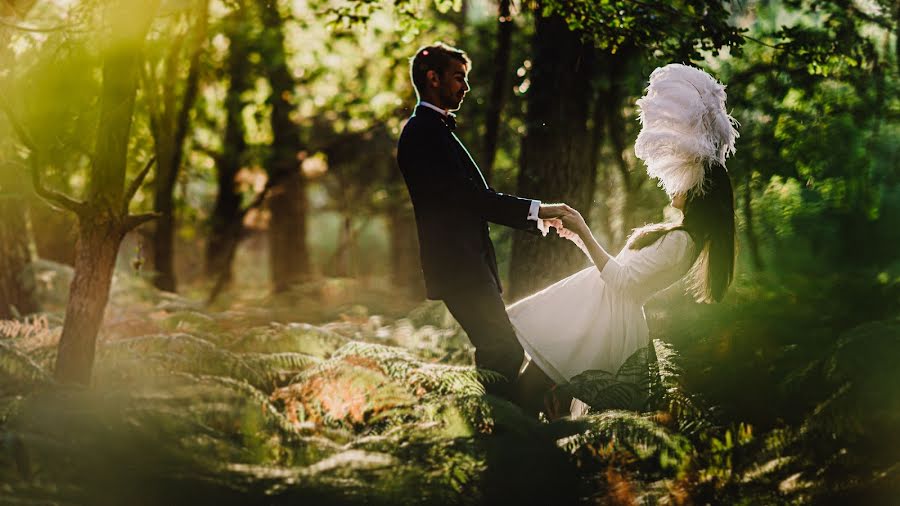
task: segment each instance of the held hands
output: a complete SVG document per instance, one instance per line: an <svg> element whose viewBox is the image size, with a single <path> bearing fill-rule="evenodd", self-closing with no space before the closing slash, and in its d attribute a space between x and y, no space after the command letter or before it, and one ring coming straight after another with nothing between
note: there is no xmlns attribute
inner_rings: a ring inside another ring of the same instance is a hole
<svg viewBox="0 0 900 506"><path fill-rule="evenodd" d="M543 205L542 203L539 213L539 217L545 220L546 224L556 229L559 236L574 242L578 245L583 244L582 235L589 233L589 229L584 219L578 211L565 204L553 204Z"/></svg>
<svg viewBox="0 0 900 506"><path fill-rule="evenodd" d="M556 203L554 204L541 204L538 213L538 218L547 220L548 219L560 218L565 215L578 212L564 203Z"/></svg>
<svg viewBox="0 0 900 506"><path fill-rule="evenodd" d="M562 215L558 217L554 217L544 220L548 225L555 228L560 236L568 239L572 239L581 235L586 232L588 228L584 219L578 211L570 208L571 212Z"/></svg>

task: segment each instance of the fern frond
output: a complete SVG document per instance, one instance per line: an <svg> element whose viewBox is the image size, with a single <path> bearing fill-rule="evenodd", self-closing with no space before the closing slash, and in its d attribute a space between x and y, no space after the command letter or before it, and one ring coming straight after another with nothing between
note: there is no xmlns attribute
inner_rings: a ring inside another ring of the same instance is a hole
<svg viewBox="0 0 900 506"><path fill-rule="evenodd" d="M261 415L269 428L276 430L283 435L294 435L298 434L296 426L292 423L272 405L268 396L247 382L227 377L179 372L175 372L172 377L186 381L189 386L211 387L209 394L203 394L199 391L187 392L182 397L187 404L192 406L194 412L200 415L211 414L210 407L221 408L226 414L235 412L237 406L233 402L239 399L247 406L255 406L254 411ZM222 405L216 404L215 399L223 394L232 399L229 403ZM206 402L206 398L214 401L212 403ZM164 401L168 398L162 397Z"/></svg>
<svg viewBox="0 0 900 506"><path fill-rule="evenodd" d="M659 410L669 412L675 417L679 430L685 433L695 433L703 428L708 427L707 411L701 408L696 401L696 397L686 392L681 385L681 370L677 363L678 354L670 344L654 339L651 343L650 348L651 356L649 374L647 383L648 391L648 398L647 407L651 410Z"/></svg>
<svg viewBox="0 0 900 506"><path fill-rule="evenodd" d="M200 374L227 376L246 380L255 386L266 389L270 384L267 377L251 367L240 356L218 347L211 342L189 334L179 333L177 334L161 334L142 336L134 338L107 341L98 351L98 367L107 368L107 372L126 372L117 367L117 362L127 358L136 358L151 365L159 364L172 370Z"/></svg>
<svg viewBox="0 0 900 506"><path fill-rule="evenodd" d="M267 326L252 328L235 339L226 346L230 350L241 352L270 353L288 352L301 353L321 357L327 357L343 345L348 342L348 338L316 326L304 323L292 323L285 325L277 323L273 323Z"/></svg>
<svg viewBox="0 0 900 506"><path fill-rule="evenodd" d="M353 355L345 357L334 357L301 373L297 382L277 390L272 395L272 399L282 402L288 417L298 423L310 422L357 429L382 430L395 422L411 417L416 400L406 388L390 379L374 362L368 363L353 360Z"/></svg>
<svg viewBox="0 0 900 506"><path fill-rule="evenodd" d="M564 392L586 403L596 410L609 409L622 409L639 410L645 397L640 388L637 384L620 380L617 376L605 371L591 370L582 373L573 378L570 382L559 387Z"/></svg>
<svg viewBox="0 0 900 506"><path fill-rule="evenodd" d="M691 448L689 442L681 436L670 432L650 419L633 412L616 410L611 410L596 414L590 414L577 420L587 428L583 433L565 438L558 443L561 447L572 453L587 447L592 448L594 453L608 446L616 450L626 450L639 459L643 460L656 456L661 458L664 464L682 460Z"/></svg>
<svg viewBox="0 0 900 506"><path fill-rule="evenodd" d="M29 388L34 385L50 383L51 379L48 373L28 356L0 340L0 377L5 379L0 385L6 385L0 388L0 393L7 391L19 391L23 388Z"/></svg>
<svg viewBox="0 0 900 506"><path fill-rule="evenodd" d="M322 362L321 358L301 353L287 352L279 353L244 353L238 355L249 368L264 376L266 383L270 385L282 385L287 383L290 378L295 376L300 372L314 365Z"/></svg>

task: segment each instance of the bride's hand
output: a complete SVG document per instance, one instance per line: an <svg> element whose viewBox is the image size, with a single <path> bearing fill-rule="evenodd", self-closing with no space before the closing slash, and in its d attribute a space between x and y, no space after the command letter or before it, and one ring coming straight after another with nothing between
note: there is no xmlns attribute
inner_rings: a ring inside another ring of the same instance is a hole
<svg viewBox="0 0 900 506"><path fill-rule="evenodd" d="M574 212L561 217L560 219L562 222L564 228L568 231L579 236L588 228L584 219L577 210L573 210Z"/></svg>
<svg viewBox="0 0 900 506"><path fill-rule="evenodd" d="M555 228L558 231L564 228L562 222L559 218L551 218L549 219L544 219L544 221L547 226Z"/></svg>
<svg viewBox="0 0 900 506"><path fill-rule="evenodd" d="M574 240L580 237L577 233L573 231L563 227L557 229L557 234L561 237L570 240Z"/></svg>

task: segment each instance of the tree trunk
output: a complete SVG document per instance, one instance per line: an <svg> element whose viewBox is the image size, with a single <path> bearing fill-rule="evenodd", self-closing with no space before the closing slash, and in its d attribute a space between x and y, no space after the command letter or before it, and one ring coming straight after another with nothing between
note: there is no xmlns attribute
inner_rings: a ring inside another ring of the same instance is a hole
<svg viewBox="0 0 900 506"><path fill-rule="evenodd" d="M271 276L274 293L285 291L293 284L305 280L310 275L310 264L306 238L306 215L307 205L305 181L299 170L298 154L301 150L300 130L290 117L293 110L294 81L288 65L284 41L284 24L276 2L271 0L257 0L265 31L263 38L263 52L267 57L266 73L272 91L268 101L272 107L270 119L273 139L266 167L273 187L270 194L269 207L271 214L270 231L270 250Z"/></svg>
<svg viewBox="0 0 900 506"><path fill-rule="evenodd" d="M176 292L177 286L174 263L175 221L175 205L174 192L183 157L184 144L190 127L190 112L193 107L198 92L200 58L206 37L208 2L198 3L196 26L189 61L185 88L180 101L173 100L163 100L161 106L163 110L156 112L163 121L157 121L154 131L157 159L157 175L154 187L154 211L160 214L153 233L153 265L155 272L154 285L161 290ZM177 83L178 72L173 68L169 68L163 84L165 88L163 96L174 94ZM167 64L174 66L178 60L178 55L174 53Z"/></svg>
<svg viewBox="0 0 900 506"><path fill-rule="evenodd" d="M548 18L537 16L536 29L532 44L534 55L531 86L528 92L527 131L522 143L520 170L518 180L518 194L548 202L565 202L585 213L589 210L595 186L596 166L591 165L591 139L588 122L592 92L592 68L594 64L594 49L582 43L578 35L570 31L564 21L556 16ZM521 298L585 266L585 256L579 249L565 241L552 241L528 234L516 234L513 239L509 296L513 299Z"/></svg>
<svg viewBox="0 0 900 506"><path fill-rule="evenodd" d="M227 285L233 277L230 248L236 248L242 228L241 196L237 191L235 179L242 165L242 161L246 150L245 127L242 114L245 104L242 95L250 88L251 80L246 35L245 9L240 8L226 20L226 32L230 41L228 58L229 88L225 100L226 122L222 153L216 159L218 189L210 223L210 235L207 243L206 260L206 272L208 277L224 276L223 282Z"/></svg>
<svg viewBox="0 0 900 506"><path fill-rule="evenodd" d="M58 381L90 384L96 339L103 317L116 258L120 243L126 232L146 220L149 216L132 216L128 214L128 203L149 169L149 164L138 178L126 188L126 164L143 42L160 0L126 1L122 0L108 7L106 23L112 27L104 53L99 117L93 164L89 177L87 191L88 201L74 207L79 217L79 237L76 249L75 274L71 285L55 369L55 376Z"/></svg>
<svg viewBox="0 0 900 506"><path fill-rule="evenodd" d="M0 184L0 319L10 319L18 314L23 315L35 312L40 309L34 292L35 280L32 271L27 268L32 259L29 247L29 234L27 228L24 199L8 193L12 189L5 185Z"/></svg>
<svg viewBox="0 0 900 506"><path fill-rule="evenodd" d="M593 105L591 132L591 158L590 163L598 174L598 178L600 198L595 204L599 209L599 221L595 221L595 229L600 228L600 235L612 243L615 239L613 220L610 203L610 197L613 193L613 183L611 174L603 160L603 149L607 130L606 126L607 110L610 106L605 99L608 95L608 89L602 89L598 93ZM608 65L608 58L598 58L597 67L597 72L606 72ZM595 192L599 191L595 187Z"/></svg>
<svg viewBox="0 0 900 506"><path fill-rule="evenodd" d="M160 290L171 292L176 292L176 281L174 269L174 240L175 228L173 187L168 190L161 188L155 196L154 201L154 210L161 215L155 225L152 234L153 267L154 271L153 284Z"/></svg>
<svg viewBox="0 0 900 506"><path fill-rule="evenodd" d="M498 12L497 43L494 56L493 67L494 72L491 91L488 103L485 127L484 150L482 154L482 162L481 169L486 180L490 183L496 155L498 141L500 120L507 94L512 32L514 27L510 13L510 0L499 0Z"/></svg>
<svg viewBox="0 0 900 506"><path fill-rule="evenodd" d="M282 292L287 290L294 284L305 280L309 272L309 266L305 234L305 213L306 207L305 188L300 173L295 170L284 175L276 187L271 190L268 203L271 214L269 234L271 273L274 293Z"/></svg>
<svg viewBox="0 0 900 506"><path fill-rule="evenodd" d="M107 304L112 276L120 243L124 235L121 226L107 216L100 215L90 221L82 220L79 229L79 237L76 247L75 274L71 284L64 325L59 345L55 374L56 379L86 385L90 383L95 353L95 343Z"/></svg>
<svg viewBox="0 0 900 506"><path fill-rule="evenodd" d="M387 208L389 228L390 242L391 277L393 286L412 300L420 300L425 298L425 288L419 255L419 249L415 219L411 202L399 171L395 169L390 174L388 184L388 194L392 196L391 205Z"/></svg>
<svg viewBox="0 0 900 506"><path fill-rule="evenodd" d="M623 96L621 83L617 75L620 67L614 63L611 67L609 77L611 84L609 93L605 96L608 130L611 143L613 162L618 171L621 182L621 206L620 210L621 222L621 238L627 238L635 226L635 214L634 201L636 186L633 180L628 163L624 156L627 145L625 134L625 119L623 115Z"/></svg>
<svg viewBox="0 0 900 506"><path fill-rule="evenodd" d="M742 205L746 230L747 242L754 268L758 273L764 269L764 264L759 249L759 242L754 227L754 217L752 207L752 175L748 173L744 186L744 192Z"/></svg>

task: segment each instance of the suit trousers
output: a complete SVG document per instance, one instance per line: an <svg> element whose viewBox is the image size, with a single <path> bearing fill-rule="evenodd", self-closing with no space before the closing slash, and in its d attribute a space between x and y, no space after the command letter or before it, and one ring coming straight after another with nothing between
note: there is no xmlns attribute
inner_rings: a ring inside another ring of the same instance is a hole
<svg viewBox="0 0 900 506"><path fill-rule="evenodd" d="M485 284L444 296L443 300L450 312L466 333L476 349L475 362L478 367L495 371L506 377L507 381L488 382L485 386L486 392L514 401L513 385L524 360L524 350L519 342L508 316L505 305L495 284Z"/></svg>

